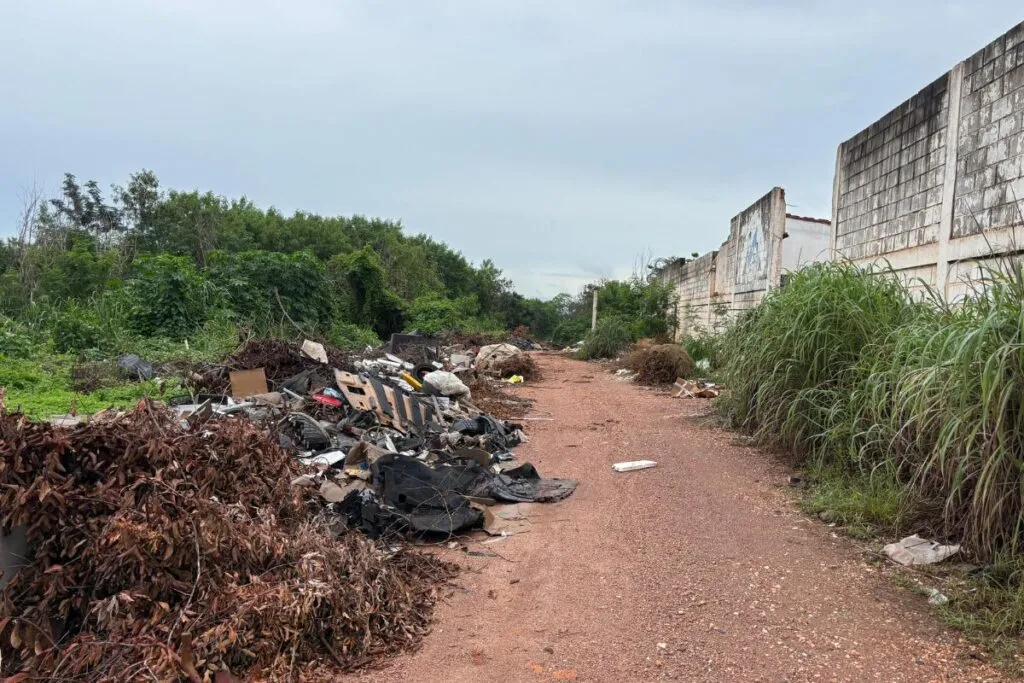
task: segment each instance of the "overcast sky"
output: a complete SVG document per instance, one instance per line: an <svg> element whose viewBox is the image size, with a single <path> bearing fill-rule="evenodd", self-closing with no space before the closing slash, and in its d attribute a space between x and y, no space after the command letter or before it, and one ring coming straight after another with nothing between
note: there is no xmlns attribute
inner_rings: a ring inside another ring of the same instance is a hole
<svg viewBox="0 0 1024 683"><path fill-rule="evenodd" d="M108 187L141 168L154 169L164 187L210 190L233 198L244 194L263 207L400 218L408 231L426 233L453 246L475 262L492 257L525 294L547 297L597 278L627 276L640 253L667 256L714 249L726 238L730 218L776 185L784 187L791 212L828 217L836 146L1024 18L1020 0L981 1L643 0L365 0L90 0L0 0L0 236L12 233L22 191L34 182L55 194L65 170Z"/></svg>

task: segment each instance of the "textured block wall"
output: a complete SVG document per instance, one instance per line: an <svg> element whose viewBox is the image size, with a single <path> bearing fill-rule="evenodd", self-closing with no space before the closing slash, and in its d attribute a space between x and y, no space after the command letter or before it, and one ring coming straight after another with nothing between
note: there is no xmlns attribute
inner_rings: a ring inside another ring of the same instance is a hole
<svg viewBox="0 0 1024 683"><path fill-rule="evenodd" d="M991 228L1005 228L1021 220L1017 202L1024 199L1024 23L975 54L964 63L961 97L952 237L956 238L978 233Z"/></svg>
<svg viewBox="0 0 1024 683"><path fill-rule="evenodd" d="M785 207L783 191L777 187L731 220L730 240L735 244L734 252L737 256L733 263L733 291L738 293L767 290L773 280L773 261L774 251L781 248L782 235L785 229ZM781 222L778 211L781 205Z"/></svg>
<svg viewBox="0 0 1024 683"><path fill-rule="evenodd" d="M732 219L728 237L718 251L708 253L696 259L680 259L663 267L658 276L673 284L677 296L678 338L695 332L721 329L728 318L757 305L768 292L781 284L783 251L782 246L787 221L784 191L777 187Z"/></svg>
<svg viewBox="0 0 1024 683"><path fill-rule="evenodd" d="M943 76L844 144L835 224L837 249L848 258L863 259L934 242L939 230L949 103L948 74Z"/></svg>
<svg viewBox="0 0 1024 683"><path fill-rule="evenodd" d="M696 259L680 259L667 265L662 269L661 278L673 285L677 300L675 313L678 321L676 337L682 337L688 332L706 328L710 325L710 297L713 284L715 259L717 252L710 252Z"/></svg>
<svg viewBox="0 0 1024 683"><path fill-rule="evenodd" d="M887 263L908 280L919 278L953 300L967 291L978 269L972 264L995 255L1016 251L1024 241L1024 234L1017 234L1024 224L1024 21L963 62L839 147L833 193L832 258L849 258L861 263Z"/></svg>

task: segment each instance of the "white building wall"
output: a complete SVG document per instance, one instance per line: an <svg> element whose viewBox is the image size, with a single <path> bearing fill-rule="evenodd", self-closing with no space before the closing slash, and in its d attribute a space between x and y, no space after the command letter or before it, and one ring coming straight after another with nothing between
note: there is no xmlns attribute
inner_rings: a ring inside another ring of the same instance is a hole
<svg viewBox="0 0 1024 683"><path fill-rule="evenodd" d="M808 265L815 263L829 260L830 254L829 250L830 244L831 225L829 221L821 219L808 218L787 214L785 226L786 236L782 244L782 272L796 271Z"/></svg>

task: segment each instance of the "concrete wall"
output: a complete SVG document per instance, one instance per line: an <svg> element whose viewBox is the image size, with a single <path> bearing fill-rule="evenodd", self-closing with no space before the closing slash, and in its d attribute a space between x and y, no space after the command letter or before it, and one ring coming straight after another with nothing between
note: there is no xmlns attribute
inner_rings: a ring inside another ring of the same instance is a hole
<svg viewBox="0 0 1024 683"><path fill-rule="evenodd" d="M809 264L829 259L831 225L829 220L804 217L786 214L785 231L786 236L782 243L782 269L783 273L797 270Z"/></svg>
<svg viewBox="0 0 1024 683"><path fill-rule="evenodd" d="M909 282L919 279L954 299L969 287L964 280L978 271L976 261L995 254L1016 252L1021 241L1021 209L1014 199L1024 199L1024 22L961 63L861 132L839 146L833 192L832 257L851 259L859 263L887 263Z"/></svg>
<svg viewBox="0 0 1024 683"><path fill-rule="evenodd" d="M678 259L660 269L659 277L673 283L677 296L677 338L702 331L719 330L731 317L760 303L766 293L780 286L783 272L827 257L831 227L828 220L787 216L784 189L776 187L731 220L728 237L719 249L694 259Z"/></svg>

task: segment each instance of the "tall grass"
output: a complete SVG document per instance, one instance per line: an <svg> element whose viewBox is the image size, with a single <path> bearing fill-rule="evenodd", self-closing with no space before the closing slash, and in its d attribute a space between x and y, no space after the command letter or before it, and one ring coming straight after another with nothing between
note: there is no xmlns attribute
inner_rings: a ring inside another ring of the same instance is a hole
<svg viewBox="0 0 1024 683"><path fill-rule="evenodd" d="M936 507L922 502L917 515L900 508L900 519L961 540L979 557L991 558L1000 553L1019 554L1024 533L1024 270L1019 265L990 271L982 286L955 307L937 300L916 303L908 290L892 273L864 271L848 264L827 264L805 269L736 325L724 338L725 378L731 390L726 406L739 424L755 433L762 444L787 450L819 469L869 476L882 470L907 500L940 502Z"/></svg>
<svg viewBox="0 0 1024 683"><path fill-rule="evenodd" d="M603 358L615 358L636 339L636 333L632 331L629 320L622 316L609 316L598 320L596 328L586 336L583 346L577 353L577 357L583 360L589 360Z"/></svg>
<svg viewBox="0 0 1024 683"><path fill-rule="evenodd" d="M802 458L812 454L824 439L827 429L845 420L846 397L853 388L852 370L867 346L886 336L890 331L915 315L916 308L897 278L881 273L867 274L849 263L828 263L807 268L794 275L785 288L777 291L735 324L722 339L722 354L726 360L722 375L730 388L728 406L734 420L741 426L755 432L762 444L790 450Z"/></svg>
<svg viewBox="0 0 1024 683"><path fill-rule="evenodd" d="M721 336L712 333L701 331L694 335L686 337L681 344L695 362L705 361L709 369L717 369L721 364Z"/></svg>

